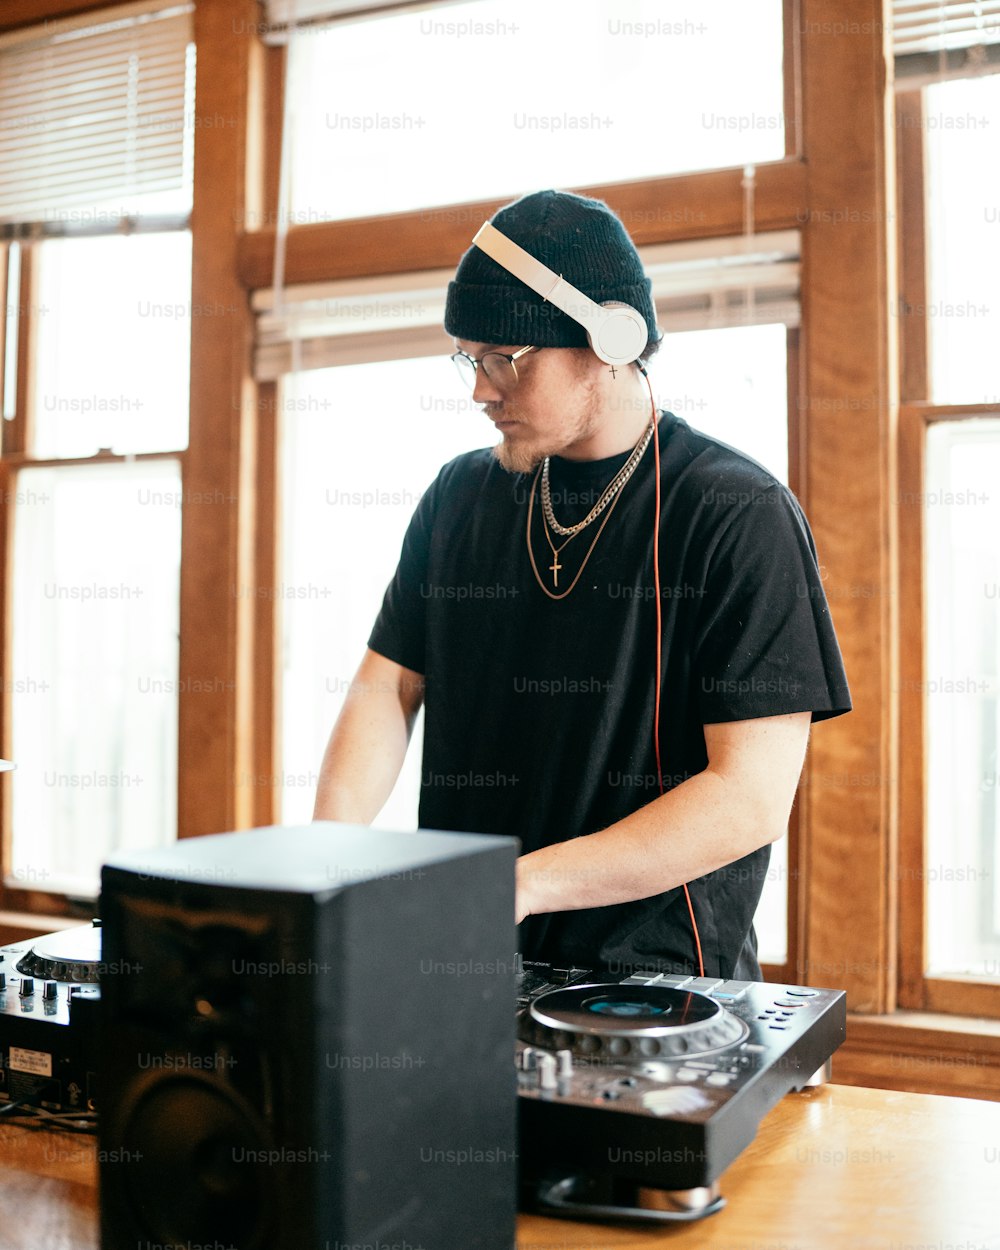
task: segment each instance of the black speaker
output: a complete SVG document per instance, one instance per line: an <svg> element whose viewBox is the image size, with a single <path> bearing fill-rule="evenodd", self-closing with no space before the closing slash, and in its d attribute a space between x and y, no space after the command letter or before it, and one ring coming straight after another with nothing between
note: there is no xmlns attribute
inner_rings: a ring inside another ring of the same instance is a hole
<svg viewBox="0 0 1000 1250"><path fill-rule="evenodd" d="M330 822L189 839L162 850L118 856L103 868L100 1109L101 1225L103 1250L203 1247L224 1250L511 1250L515 1234L516 1166L514 839L449 833L388 833Z"/></svg>

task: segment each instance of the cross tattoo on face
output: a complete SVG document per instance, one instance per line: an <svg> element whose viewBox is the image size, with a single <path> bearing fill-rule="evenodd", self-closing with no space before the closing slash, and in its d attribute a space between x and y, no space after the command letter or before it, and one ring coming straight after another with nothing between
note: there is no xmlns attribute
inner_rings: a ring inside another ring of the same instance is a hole
<svg viewBox="0 0 1000 1250"><path fill-rule="evenodd" d="M615 379L617 375L617 371L614 365L610 365L610 370L612 374L613 379Z"/></svg>
<svg viewBox="0 0 1000 1250"><path fill-rule="evenodd" d="M554 586L558 587L558 572L561 567L558 561L558 553L554 553L554 561L553 565L549 566L551 572L553 572L554 582Z"/></svg>

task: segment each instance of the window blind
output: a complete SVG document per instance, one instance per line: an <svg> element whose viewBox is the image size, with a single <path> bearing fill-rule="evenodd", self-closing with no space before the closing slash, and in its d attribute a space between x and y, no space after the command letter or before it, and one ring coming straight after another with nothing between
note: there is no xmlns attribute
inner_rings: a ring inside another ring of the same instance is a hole
<svg viewBox="0 0 1000 1250"><path fill-rule="evenodd" d="M453 351L452 342L442 329L446 289L454 271L437 270L287 287L278 294L270 289L255 292L251 303L257 314L255 373L259 380L273 380L287 373L331 366L438 354ZM652 288L659 323L666 332L773 323L795 326L799 321L799 235L795 230L746 237L653 245L640 250Z"/></svg>
<svg viewBox="0 0 1000 1250"><path fill-rule="evenodd" d="M443 3L454 3L460 0L264 0L268 24L275 25L386 15L390 12L443 7Z"/></svg>
<svg viewBox="0 0 1000 1250"><path fill-rule="evenodd" d="M893 46L896 76L908 90L917 86L915 79L939 81L943 77L966 77L972 72L988 72L1000 69L1000 0L892 0Z"/></svg>
<svg viewBox="0 0 1000 1250"><path fill-rule="evenodd" d="M336 21L349 21L390 16L397 13L444 9L458 3L469 3L469 0L263 0L265 21L261 36L266 44L286 44L296 27L307 31L312 26L319 26Z"/></svg>
<svg viewBox="0 0 1000 1250"><path fill-rule="evenodd" d="M100 17L57 22L0 37L0 223L107 224L111 230L123 218L145 214L188 214L191 197L194 67L190 2L165 8L162 0L155 5L138 4L105 11Z"/></svg>

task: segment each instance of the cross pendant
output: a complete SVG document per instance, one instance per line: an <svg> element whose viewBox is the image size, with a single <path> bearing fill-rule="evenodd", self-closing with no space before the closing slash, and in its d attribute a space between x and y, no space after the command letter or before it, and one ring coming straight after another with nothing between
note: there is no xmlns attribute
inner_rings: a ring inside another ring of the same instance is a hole
<svg viewBox="0 0 1000 1250"><path fill-rule="evenodd" d="M558 554L554 552L554 564L549 566L551 572L553 572L554 582L554 586L558 587L558 572L561 566L558 561Z"/></svg>

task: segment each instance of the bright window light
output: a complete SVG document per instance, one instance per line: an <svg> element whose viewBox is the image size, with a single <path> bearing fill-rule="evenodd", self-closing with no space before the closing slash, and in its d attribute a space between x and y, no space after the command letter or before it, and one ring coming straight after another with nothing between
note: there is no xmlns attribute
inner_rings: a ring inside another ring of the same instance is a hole
<svg viewBox="0 0 1000 1250"><path fill-rule="evenodd" d="M928 431L926 490L924 499L926 570L925 589L926 667L923 692L927 721L927 801L926 854L920 877L926 891L928 974L1000 979L1000 714L1000 553L1000 419L972 419L934 423ZM919 870L903 865L901 874Z"/></svg>
<svg viewBox="0 0 1000 1250"><path fill-rule="evenodd" d="M1000 381L996 361L1000 332L1000 162L997 158L997 127L1000 120L1000 73L976 79L948 82L926 88L925 116L928 258L928 297L926 311L929 334L930 391L934 402L951 404L1000 403Z"/></svg>
<svg viewBox="0 0 1000 1250"><path fill-rule="evenodd" d="M101 863L113 850L164 845L176 836L178 650L181 470L174 460L22 469L16 478L11 706L15 771L9 780L13 797L12 884L94 896Z"/></svg>
<svg viewBox="0 0 1000 1250"><path fill-rule="evenodd" d="M35 453L41 457L92 455L104 447L119 453L182 449L188 442L189 363L192 320L226 316L230 306L191 308L191 235L186 231L45 241L40 247L34 378Z"/></svg>
<svg viewBox="0 0 1000 1250"><path fill-rule="evenodd" d="M782 61L782 6L779 0L715 0L710 6L691 0L522 0L477 0L473 3L309 30L294 35L289 55L290 200L286 206L290 223L364 216L493 197L508 198L540 188L578 186L780 159L785 155ZM668 202L661 209L666 222L678 211Z"/></svg>

